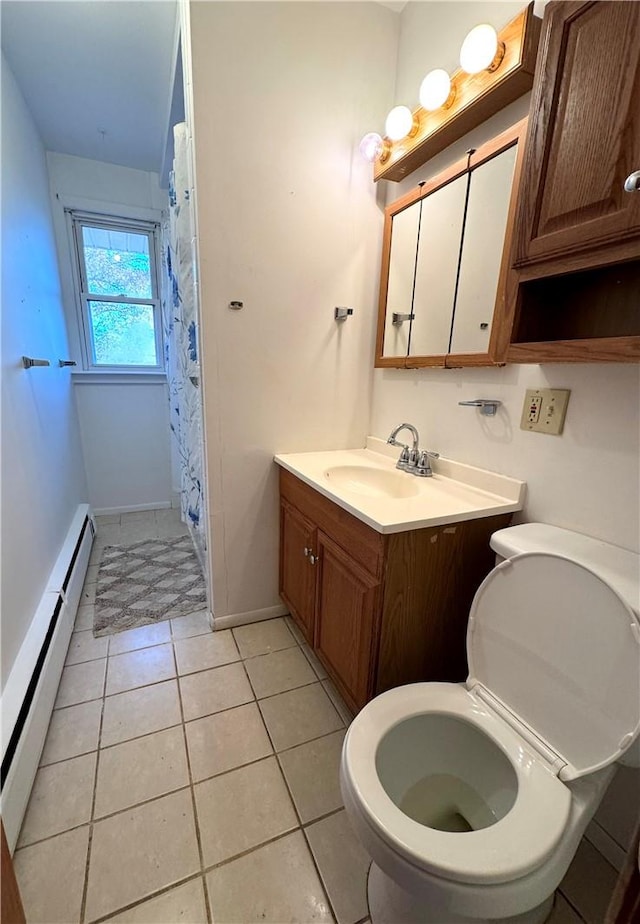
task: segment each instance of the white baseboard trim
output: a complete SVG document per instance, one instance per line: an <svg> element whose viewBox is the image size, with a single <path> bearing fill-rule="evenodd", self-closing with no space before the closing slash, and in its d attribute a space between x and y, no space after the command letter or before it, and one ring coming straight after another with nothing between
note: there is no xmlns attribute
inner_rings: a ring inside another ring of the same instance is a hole
<svg viewBox="0 0 640 924"><path fill-rule="evenodd" d="M158 509L167 509L172 507L171 501L159 501L140 505L133 505L116 507L98 508L94 508L93 512L95 516L114 515L135 512L141 512Z"/></svg>
<svg viewBox="0 0 640 924"><path fill-rule="evenodd" d="M280 604L275 606L242 613L225 615L226 616L213 616L213 627L215 631L230 628L279 617L287 614L288 610L284 605Z"/></svg>

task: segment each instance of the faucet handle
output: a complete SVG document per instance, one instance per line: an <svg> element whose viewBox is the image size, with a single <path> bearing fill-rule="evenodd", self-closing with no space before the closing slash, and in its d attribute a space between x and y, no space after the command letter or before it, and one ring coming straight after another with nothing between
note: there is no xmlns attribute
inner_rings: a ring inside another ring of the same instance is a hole
<svg viewBox="0 0 640 924"><path fill-rule="evenodd" d="M410 451L408 446L404 445L402 449L401 453L396 464L396 468L402 470L407 470L410 464ZM415 461L413 464L415 465Z"/></svg>
<svg viewBox="0 0 640 924"><path fill-rule="evenodd" d="M433 473L429 463L429 459L432 458L436 459L439 458L439 453L426 450L424 450L419 453L414 473L415 474L422 477L431 477Z"/></svg>

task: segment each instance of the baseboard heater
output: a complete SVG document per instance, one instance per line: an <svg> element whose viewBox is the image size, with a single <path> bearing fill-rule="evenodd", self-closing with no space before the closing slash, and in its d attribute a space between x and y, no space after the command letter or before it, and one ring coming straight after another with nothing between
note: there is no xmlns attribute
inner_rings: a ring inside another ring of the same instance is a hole
<svg viewBox="0 0 640 924"><path fill-rule="evenodd" d="M75 515L47 585L3 690L1 702L2 728L1 811L10 851L14 849L39 763L76 616L95 532L95 525L88 505L81 505Z"/></svg>

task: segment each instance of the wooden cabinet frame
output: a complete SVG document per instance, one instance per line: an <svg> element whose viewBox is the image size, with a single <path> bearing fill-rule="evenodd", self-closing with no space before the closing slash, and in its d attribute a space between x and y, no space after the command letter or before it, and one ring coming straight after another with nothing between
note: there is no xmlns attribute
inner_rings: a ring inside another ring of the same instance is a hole
<svg viewBox="0 0 640 924"><path fill-rule="evenodd" d="M387 206L385 213L379 296L375 362L375 368L403 368L480 366L504 364L499 353L504 340L503 326L506 311L505 303L513 233L517 203L516 194L519 187L525 144L527 120L523 119L479 148L470 157L465 157L423 184ZM486 352L450 354L439 354L424 356L383 356L384 346L387 301L390 267L393 220L394 216L500 154L514 145L519 145L515 165L501 261L497 284L489 345Z"/></svg>

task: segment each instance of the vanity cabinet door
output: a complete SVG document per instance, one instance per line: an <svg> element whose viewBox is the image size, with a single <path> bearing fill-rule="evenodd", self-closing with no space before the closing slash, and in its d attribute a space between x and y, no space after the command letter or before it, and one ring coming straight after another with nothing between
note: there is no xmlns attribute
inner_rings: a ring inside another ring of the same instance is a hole
<svg viewBox="0 0 640 924"><path fill-rule="evenodd" d="M316 579L317 570L312 563L317 555L317 529L301 513L282 499L281 506L280 594L308 642L313 643Z"/></svg>
<svg viewBox="0 0 640 924"><path fill-rule="evenodd" d="M359 709L371 698L375 664L374 645L379 605L380 582L352 559L344 550L319 530L318 535L318 573L315 634L314 648L329 671L347 702L352 708Z"/></svg>

